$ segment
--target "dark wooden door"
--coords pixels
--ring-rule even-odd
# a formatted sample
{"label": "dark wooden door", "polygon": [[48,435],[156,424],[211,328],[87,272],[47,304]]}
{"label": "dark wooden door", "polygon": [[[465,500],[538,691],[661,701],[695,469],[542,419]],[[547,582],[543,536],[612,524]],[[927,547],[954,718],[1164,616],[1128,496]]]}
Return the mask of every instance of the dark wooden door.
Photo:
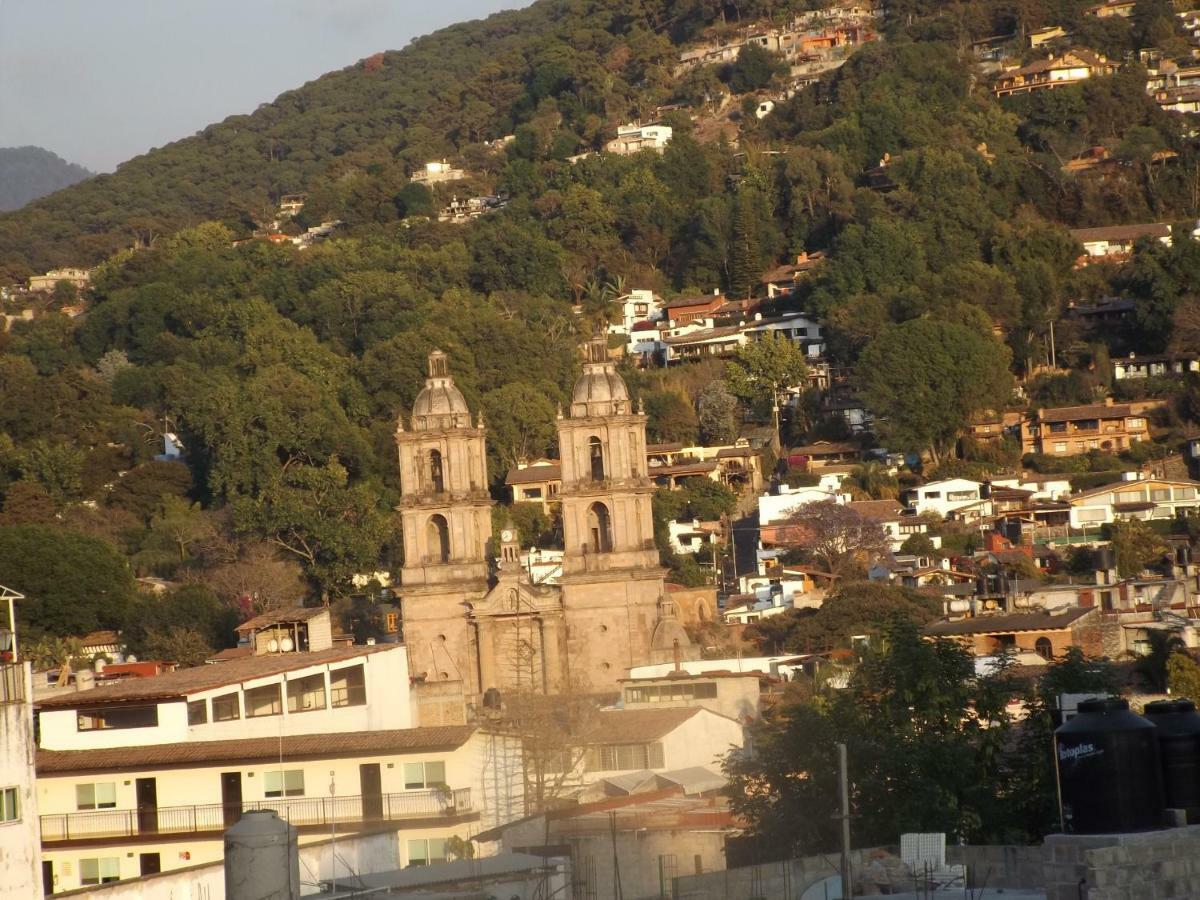
{"label": "dark wooden door", "polygon": [[242,813],[242,783],[241,772],[223,772],[221,776],[221,784],[223,815],[223,823],[227,828],[239,821]]}
{"label": "dark wooden door", "polygon": [[43,893],[48,896],[54,892],[54,871],[53,862],[49,860],[42,860]]}
{"label": "dark wooden door", "polygon": [[379,821],[383,819],[383,800],[381,786],[380,764],[360,764],[360,791],[362,799],[362,813],[364,821]]}
{"label": "dark wooden door", "polygon": [[138,828],[139,833],[156,833],[158,829],[157,787],[155,778],[137,778],[136,783],[136,797]]}
{"label": "dark wooden door", "polygon": [[140,875],[144,876],[155,874],[161,872],[161,861],[160,854],[156,852],[150,853],[140,853]]}

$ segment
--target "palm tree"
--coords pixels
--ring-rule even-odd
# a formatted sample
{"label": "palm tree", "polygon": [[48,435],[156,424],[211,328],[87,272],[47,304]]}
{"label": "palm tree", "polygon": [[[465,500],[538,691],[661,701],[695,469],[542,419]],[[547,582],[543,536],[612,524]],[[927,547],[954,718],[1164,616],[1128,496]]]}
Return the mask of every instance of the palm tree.
{"label": "palm tree", "polygon": [[865,496],[871,499],[895,499],[898,495],[898,482],[890,473],[889,469],[880,462],[875,460],[869,460],[858,465],[851,471],[851,479],[854,487]]}

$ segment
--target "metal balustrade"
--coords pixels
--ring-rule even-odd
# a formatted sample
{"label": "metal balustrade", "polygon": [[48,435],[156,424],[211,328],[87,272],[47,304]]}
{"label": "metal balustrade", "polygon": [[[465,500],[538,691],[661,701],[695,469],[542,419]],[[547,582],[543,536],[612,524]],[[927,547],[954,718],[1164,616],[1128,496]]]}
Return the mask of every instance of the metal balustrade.
{"label": "metal balustrade", "polygon": [[372,796],[355,795],[331,797],[284,798],[244,802],[238,805],[208,804],[137,809],[82,811],[73,813],[40,815],[42,839],[45,843],[102,838],[120,838],[161,834],[179,834],[222,831],[237,820],[244,811],[273,810],[294,826],[369,825],[376,823],[460,815],[473,812],[470,788],[453,790],[426,790],[391,793]]}

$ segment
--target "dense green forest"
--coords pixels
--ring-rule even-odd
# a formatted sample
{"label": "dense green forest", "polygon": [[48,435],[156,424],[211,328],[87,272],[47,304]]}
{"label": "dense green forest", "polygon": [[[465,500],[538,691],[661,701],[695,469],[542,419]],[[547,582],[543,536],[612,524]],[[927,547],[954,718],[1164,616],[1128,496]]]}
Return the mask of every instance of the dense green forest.
{"label": "dense green forest", "polygon": [[31,201],[91,177],[92,173],[81,166],[71,163],[40,147],[26,146],[11,148],[0,148],[0,212],[18,209]]}
{"label": "dense green forest", "polygon": [[[1019,99],[996,101],[970,47],[976,38],[1007,34],[1018,49],[1026,30],[1058,22],[1110,54],[1177,40],[1169,3],[1141,1],[1134,19],[1100,24],[1082,14],[1086,2],[886,2],[878,39],[760,121],[744,112],[782,84],[778,68],[752,59],[673,74],[682,47],[825,4],[782,0],[540,0],[527,9],[453,27],[340,71],[0,219],[0,271],[12,281],[57,264],[95,265],[86,314],[73,319],[53,311],[74,298],[55,295],[45,314],[0,336],[0,571],[30,571],[24,617],[33,630],[59,635],[149,621],[133,588],[132,573],[196,583],[178,602],[189,609],[154,626],[159,648],[186,646],[184,629],[204,630],[203,611],[248,594],[258,601],[350,595],[349,575],[397,567],[395,427],[422,384],[427,352],[442,347],[470,404],[485,413],[496,496],[509,465],[554,452],[554,416],[579,370],[578,346],[622,288],[751,294],[763,271],[801,251],[826,251],[829,262],[789,303],[823,318],[835,366],[913,364],[912,384],[955,370],[962,347],[979,348],[971,377],[945,398],[944,416],[885,435],[900,449],[946,449],[975,399],[1004,399],[1008,376],[1045,361],[1047,331],[1071,298],[1121,293],[1139,300],[1136,327],[1111,337],[1112,350],[1160,351],[1183,333],[1171,323],[1197,311],[1190,287],[1200,276],[1200,248],[1193,241],[1142,247],[1129,267],[1079,270],[1068,226],[1196,218],[1200,160],[1187,123],[1154,104],[1135,56],[1114,76]],[[738,404],[750,418],[764,409],[752,391],[707,391],[721,367],[627,373],[650,414],[651,439],[689,440],[728,433]],[[272,218],[281,195],[309,195],[292,231],[332,218],[346,223],[336,239],[304,249],[241,239]],[[676,133],[663,154],[569,156],[600,148],[620,123],[683,104],[664,115]],[[12,565],[50,546],[112,585],[86,603],[51,588],[62,567]],[[454,194],[505,194],[506,208],[460,226],[429,215]],[[1102,179],[1064,174],[1062,161],[1095,144],[1108,147],[1121,164]],[[444,157],[470,172],[466,181],[431,188],[409,181],[414,168]],[[1100,349],[1062,325],[1059,350],[1082,374]],[[183,438],[188,465],[153,461],[165,426]],[[720,114],[738,125],[739,142],[706,138],[702,124]],[[887,155],[891,191],[872,190],[863,172]],[[888,403],[888,386],[863,381],[868,394]]]}

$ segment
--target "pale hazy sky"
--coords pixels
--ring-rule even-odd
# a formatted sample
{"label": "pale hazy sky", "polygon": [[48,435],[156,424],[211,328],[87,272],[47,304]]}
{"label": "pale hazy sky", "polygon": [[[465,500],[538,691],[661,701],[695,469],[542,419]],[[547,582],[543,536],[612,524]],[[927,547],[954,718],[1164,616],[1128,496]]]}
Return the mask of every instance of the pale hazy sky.
{"label": "pale hazy sky", "polygon": [[229,115],[249,112],[287,90],[381,50],[403,48],[411,38],[455,22],[482,17],[501,9],[525,6],[530,0],[169,0],[0,0],[0,147],[36,144],[95,171],[111,171],[118,163],[151,148],[187,136]]}

